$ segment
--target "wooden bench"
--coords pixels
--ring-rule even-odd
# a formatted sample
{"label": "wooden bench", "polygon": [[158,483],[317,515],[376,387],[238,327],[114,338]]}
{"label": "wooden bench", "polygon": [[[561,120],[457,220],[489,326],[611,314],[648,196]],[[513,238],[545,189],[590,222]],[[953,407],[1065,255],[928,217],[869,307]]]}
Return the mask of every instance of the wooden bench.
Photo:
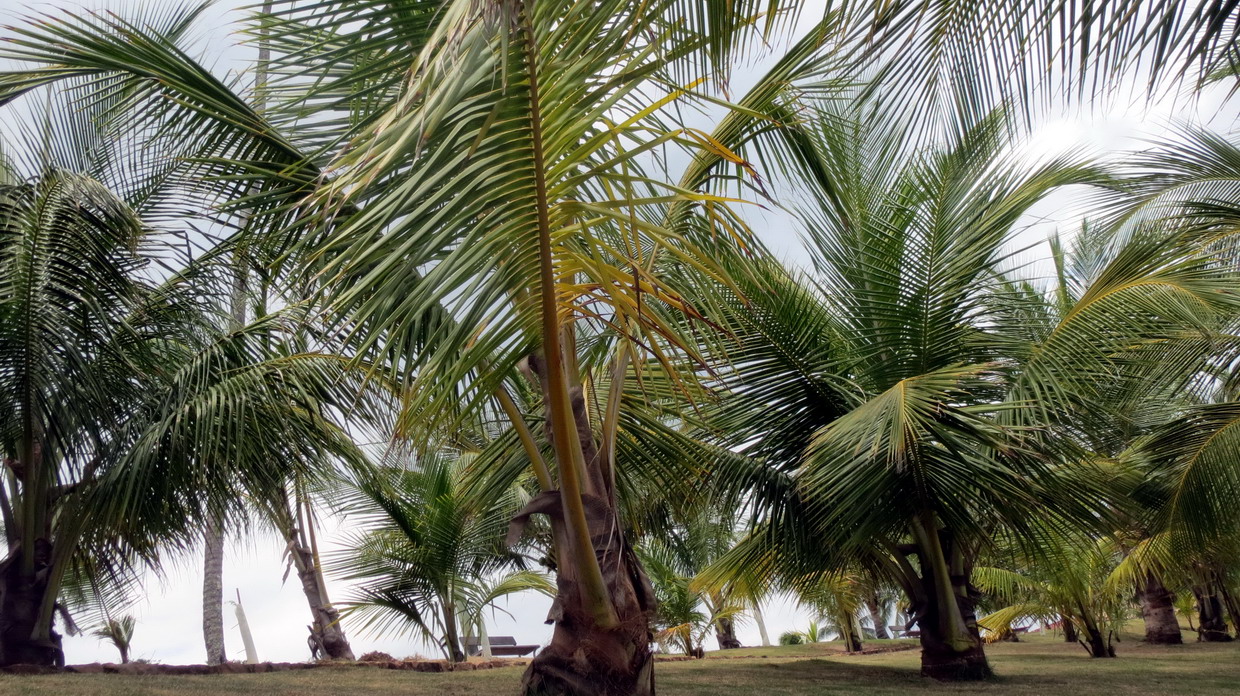
{"label": "wooden bench", "polygon": [[[491,636],[488,641],[492,656],[523,656],[534,653],[539,649],[540,645],[518,645],[514,637],[510,636]],[[482,653],[480,642],[477,638],[468,638],[465,644],[467,656],[477,656]]]}

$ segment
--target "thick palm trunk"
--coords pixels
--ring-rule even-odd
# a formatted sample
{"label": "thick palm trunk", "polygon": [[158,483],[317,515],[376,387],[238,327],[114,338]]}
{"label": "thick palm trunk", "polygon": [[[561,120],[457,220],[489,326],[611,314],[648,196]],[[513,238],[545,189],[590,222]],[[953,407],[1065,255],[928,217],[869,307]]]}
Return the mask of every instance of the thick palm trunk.
{"label": "thick palm trunk", "polygon": [[992,676],[976,621],[975,606],[978,594],[969,584],[970,566],[964,558],[964,553],[945,530],[939,530],[932,514],[925,513],[916,520],[912,526],[921,568],[921,604],[914,607],[920,632],[922,675],[945,681],[961,681],[985,679]]}
{"label": "thick palm trunk", "polygon": [[1199,640],[1207,642],[1225,642],[1233,640],[1228,630],[1220,598],[1213,587],[1204,585],[1193,588],[1197,600],[1199,615]]}
{"label": "thick palm trunk", "polygon": [[207,664],[212,665],[221,664],[227,661],[224,641],[222,572],[223,568],[224,543],[223,524],[219,517],[210,514],[204,532],[203,614],[202,621]]}
{"label": "thick palm trunk", "polygon": [[[540,50],[533,20],[533,0],[517,0],[518,26],[528,93],[531,175],[535,196],[539,272],[538,293],[542,357],[530,360],[539,376],[557,468],[559,490],[545,490],[517,516],[518,520],[536,512],[550,516],[557,547],[557,593],[549,619],[556,623],[551,643],[532,660],[523,678],[522,693],[533,696],[646,696],[654,693],[651,617],[654,607],[653,589],[627,541],[617,506],[611,442],[599,452],[582,397],[572,330],[562,325],[545,156],[540,85]],[[615,370],[622,384],[628,353]],[[608,401],[608,418],[614,419],[612,399]]]}
{"label": "thick palm trunk", "polygon": [[41,538],[36,545],[33,564],[26,565],[19,546],[0,565],[0,665],[29,664],[58,667],[64,666],[64,655],[60,636],[52,629],[43,641],[34,637],[40,609],[48,591],[47,579],[52,546]]}
{"label": "thick palm trunk", "polygon": [[[584,592],[580,570],[576,565],[562,564],[557,568],[557,592],[549,617],[555,624],[552,640],[531,662],[523,678],[522,693],[526,696],[650,696],[654,694],[654,656],[650,648],[653,637],[650,627],[655,603],[653,590],[645,573],[622,532],[618,512],[606,496],[583,495],[590,535],[616,621],[613,625],[602,625],[589,596]],[[551,491],[536,498],[524,513],[543,512],[551,515],[553,526],[563,526],[559,495]],[[599,457],[591,443],[588,473],[596,484],[600,482]],[[578,404],[585,405],[576,394]]]}
{"label": "thick palm trunk", "polygon": [[744,647],[735,634],[735,622],[730,618],[721,618],[716,623],[716,637],[721,650],[738,649]]}
{"label": "thick palm trunk", "polygon": [[[585,466],[581,483],[585,522],[614,616],[614,624],[605,625],[592,597],[585,590],[582,564],[561,562],[557,568],[557,593],[548,619],[556,625],[549,645],[532,660],[523,678],[522,693],[526,696],[649,696],[654,694],[654,656],[650,648],[653,636],[650,626],[655,603],[653,588],[623,533],[616,502],[609,452],[597,448],[580,387],[571,389],[571,410],[575,444],[581,448]],[[560,546],[570,547],[562,496],[554,490],[539,494],[517,517],[517,521],[536,513],[548,514]],[[528,362],[544,388],[548,389],[547,365],[536,355]]]}
{"label": "thick palm trunk", "polygon": [[1160,578],[1150,571],[1139,585],[1137,593],[1145,628],[1145,642],[1157,644],[1181,644],[1183,641],[1174,606],[1174,596],[1163,584]]}
{"label": "thick palm trunk", "polygon": [[618,620],[618,626],[600,627],[582,597],[579,581],[567,567],[557,572],[557,593],[551,615],[556,627],[551,642],[532,661],[523,679],[522,693],[527,696],[650,696],[654,694],[654,661],[650,646],[652,635],[649,627],[653,603],[647,579],[634,555],[620,535],[607,533],[605,524],[595,527],[595,539],[606,582]]}

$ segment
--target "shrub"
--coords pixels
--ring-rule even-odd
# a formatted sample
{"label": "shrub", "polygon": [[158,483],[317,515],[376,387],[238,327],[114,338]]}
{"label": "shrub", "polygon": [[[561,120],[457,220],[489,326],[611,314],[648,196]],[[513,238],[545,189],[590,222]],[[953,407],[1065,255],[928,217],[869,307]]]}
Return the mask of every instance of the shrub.
{"label": "shrub", "polygon": [[779,638],[779,644],[784,646],[793,645],[800,645],[804,643],[804,637],[802,633],[793,631],[789,631],[782,634]]}
{"label": "shrub", "polygon": [[386,652],[378,651],[372,651],[364,654],[358,658],[358,661],[363,662],[391,662],[395,661],[395,658]]}

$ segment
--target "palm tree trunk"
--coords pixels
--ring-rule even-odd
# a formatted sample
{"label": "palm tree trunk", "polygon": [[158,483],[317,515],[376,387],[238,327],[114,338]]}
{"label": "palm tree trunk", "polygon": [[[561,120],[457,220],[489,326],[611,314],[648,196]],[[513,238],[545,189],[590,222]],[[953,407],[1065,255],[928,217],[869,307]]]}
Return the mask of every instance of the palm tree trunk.
{"label": "palm tree trunk", "polygon": [[222,574],[224,550],[224,537],[222,521],[218,515],[210,514],[204,532],[203,616],[202,621],[207,664],[212,665],[222,664],[227,661],[225,647],[222,602]]}
{"label": "palm tree trunk", "polygon": [[741,643],[735,634],[735,626],[734,621],[730,618],[721,618],[716,623],[716,637],[721,650],[738,649],[743,647]]}
{"label": "palm tree trunk", "polygon": [[856,619],[850,615],[841,614],[836,621],[846,652],[851,653],[861,651],[863,646],[862,639],[857,624]]}
{"label": "palm tree trunk", "polygon": [[1232,628],[1236,631],[1237,637],[1240,637],[1240,601],[1230,592],[1224,584],[1220,583],[1219,588],[1219,593],[1223,604],[1226,608],[1232,624]]}
{"label": "palm tree trunk", "polygon": [[1090,614],[1081,606],[1081,619],[1086,639],[1083,643],[1092,658],[1116,658],[1114,648]]}
{"label": "palm tree trunk", "polygon": [[1139,584],[1137,595],[1145,628],[1145,642],[1157,644],[1181,644],[1183,641],[1174,606],[1174,596],[1163,584],[1160,578],[1152,572],[1147,572],[1144,582]]}
{"label": "palm tree trunk", "polygon": [[761,609],[759,601],[753,601],[753,616],[759,630],[762,647],[771,647],[771,643],[768,632]]}
{"label": "palm tree trunk", "polygon": [[1065,642],[1070,643],[1076,643],[1078,640],[1078,634],[1075,626],[1071,619],[1065,616],[1061,616],[1061,624]]}
{"label": "palm tree trunk", "polygon": [[[924,606],[918,608],[917,623],[920,629],[922,675],[945,681],[983,680],[992,676],[977,626],[974,607],[976,599],[968,583],[968,569],[957,568],[954,574],[952,565],[961,565],[962,554],[949,540],[945,543],[933,514],[925,512],[911,525],[922,569],[920,578],[925,599]],[[949,562],[949,552],[954,562]]]}
{"label": "palm tree trunk", "polygon": [[866,603],[874,628],[876,639],[890,639],[891,637],[886,621],[886,618],[881,610],[881,605],[876,596],[867,600]]}
{"label": "palm tree trunk", "polygon": [[296,501],[298,513],[295,524],[286,509],[285,516],[290,525],[282,530],[312,617],[310,639],[328,659],[354,661],[354,656],[340,620],[339,612],[331,605],[313,544],[309,542],[302,530],[314,523],[302,511],[301,501]]}
{"label": "palm tree trunk", "polygon": [[64,666],[64,656],[60,635],[53,630],[46,640],[38,640],[34,638],[40,608],[44,602],[48,587],[47,578],[51,555],[51,544],[44,539],[37,539],[31,564],[27,565],[23,550],[18,545],[0,565],[0,665],[33,664],[48,666]]}
{"label": "palm tree trunk", "polygon": [[479,648],[481,656],[487,660],[493,659],[489,638],[484,617],[480,616],[478,621],[479,637]]}
{"label": "palm tree trunk", "polygon": [[445,650],[451,662],[456,663],[464,662],[467,658],[462,650],[458,630],[454,604],[445,601],[442,608],[445,631]]}
{"label": "palm tree trunk", "polygon": [[518,31],[529,96],[530,148],[538,233],[539,281],[538,285],[542,357],[539,372],[548,425],[559,474],[559,491],[540,494],[525,511],[547,513],[566,547],[558,551],[557,592],[550,618],[556,623],[551,643],[532,660],[523,678],[522,694],[542,696],[645,696],[654,693],[651,617],[654,608],[653,589],[626,539],[609,481],[613,463],[600,456],[582,397],[575,352],[563,348],[571,333],[562,330],[544,158],[538,60],[540,53],[529,0],[519,3]]}
{"label": "palm tree trunk", "polygon": [[1224,617],[1222,604],[1217,593],[1212,585],[1199,585],[1193,590],[1197,600],[1199,615],[1199,640],[1206,642],[1227,642],[1233,640]]}

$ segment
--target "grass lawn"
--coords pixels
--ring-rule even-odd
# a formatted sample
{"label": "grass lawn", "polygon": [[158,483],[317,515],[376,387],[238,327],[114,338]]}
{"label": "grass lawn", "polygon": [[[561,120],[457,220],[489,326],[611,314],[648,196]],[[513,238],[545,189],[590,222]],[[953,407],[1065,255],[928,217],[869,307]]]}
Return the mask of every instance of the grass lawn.
{"label": "grass lawn", "polygon": [[[1166,647],[1143,646],[1133,634],[1118,645],[1119,659],[1091,660],[1081,648],[1052,637],[1033,636],[1020,643],[994,644],[987,649],[998,676],[993,682],[963,685],[938,684],[918,677],[918,652],[913,650],[854,656],[843,655],[836,643],[711,653],[705,661],[660,663],[657,669],[658,691],[665,696],[817,695],[890,696],[912,693],[945,693],[1058,696],[1233,694],[1240,691],[1240,644],[1190,644]],[[102,696],[199,696],[231,694],[270,696],[325,696],[343,694],[381,694],[397,696],[433,696],[498,695],[515,693],[522,671],[519,667],[449,674],[343,667],[267,674],[191,676],[134,676],[72,674],[41,676],[0,675],[0,694],[40,696],[87,694]]]}

